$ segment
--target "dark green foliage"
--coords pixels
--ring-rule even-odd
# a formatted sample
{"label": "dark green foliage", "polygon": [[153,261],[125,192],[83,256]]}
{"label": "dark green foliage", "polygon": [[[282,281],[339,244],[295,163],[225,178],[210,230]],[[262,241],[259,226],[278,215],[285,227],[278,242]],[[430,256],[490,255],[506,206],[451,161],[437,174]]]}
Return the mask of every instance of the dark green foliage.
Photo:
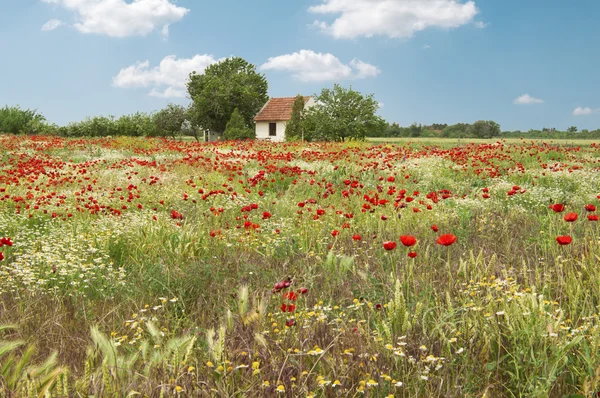
{"label": "dark green foliage", "polygon": [[268,100],[267,92],[268,84],[264,76],[256,72],[256,67],[239,57],[234,57],[209,66],[203,74],[191,73],[187,88],[189,94],[193,101],[194,117],[193,123],[207,129],[217,132],[224,132],[233,112],[237,108],[247,126],[252,126],[254,116]]}
{"label": "dark green foliage", "polygon": [[255,138],[255,131],[250,127],[245,122],[243,117],[237,108],[235,108],[227,125],[224,134],[224,138],[227,140],[234,140],[251,139]]}
{"label": "dark green foliage", "polygon": [[5,106],[0,109],[0,132],[16,134],[22,133],[27,134],[41,134],[44,132],[45,122],[45,117],[36,111],[38,110],[22,109],[18,106]]}
{"label": "dark green foliage", "polygon": [[96,116],[91,118],[87,118],[79,122],[73,122],[64,127],[59,127],[54,125],[50,127],[53,134],[72,137],[95,137],[118,136],[157,136],[157,129],[152,115],[139,112],[131,115],[124,115],[116,119],[112,116]]}
{"label": "dark green foliage", "polygon": [[500,132],[500,125],[493,121],[487,121],[479,120],[474,123],[470,127],[467,132],[470,137],[479,138],[490,138],[494,137],[499,136]]}
{"label": "dark green foliage", "polygon": [[367,136],[375,136],[383,134],[387,125],[382,118],[376,115],[379,105],[372,94],[365,96],[358,92],[351,89],[346,89],[336,84],[333,89],[323,89],[319,95],[315,96],[317,104],[307,110],[305,124],[306,140],[344,141],[348,139],[362,140]]}
{"label": "dark green foliage", "polygon": [[423,126],[419,124],[413,123],[409,128],[410,137],[420,137],[423,131]]}
{"label": "dark green foliage", "polygon": [[428,129],[432,130],[436,130],[440,131],[448,127],[448,124],[444,123],[444,124],[439,123],[435,123],[430,126],[427,126]]}
{"label": "dark green foliage", "polygon": [[153,115],[154,122],[156,126],[156,131],[159,136],[170,137],[174,139],[182,133],[182,126],[186,118],[186,110],[184,106],[173,104],[168,104],[167,107],[159,111]]}
{"label": "dark green foliage", "polygon": [[304,125],[303,125],[305,117],[305,101],[303,96],[297,95],[293,104],[292,109],[291,118],[286,125],[285,134],[285,139],[288,141],[295,141],[300,140],[304,138]]}
{"label": "dark green foliage", "polygon": [[118,131],[117,135],[136,136],[153,136],[157,135],[156,125],[151,114],[137,112],[132,115],[124,115],[116,120],[117,130]]}
{"label": "dark green foliage", "polygon": [[385,134],[385,136],[390,137],[400,137],[405,136],[404,133],[404,128],[400,127],[398,123],[394,122],[395,123],[390,124],[386,127]]}
{"label": "dark green foliage", "polygon": [[442,136],[450,138],[463,138],[467,137],[469,133],[470,125],[466,123],[459,123],[445,127],[442,131]]}

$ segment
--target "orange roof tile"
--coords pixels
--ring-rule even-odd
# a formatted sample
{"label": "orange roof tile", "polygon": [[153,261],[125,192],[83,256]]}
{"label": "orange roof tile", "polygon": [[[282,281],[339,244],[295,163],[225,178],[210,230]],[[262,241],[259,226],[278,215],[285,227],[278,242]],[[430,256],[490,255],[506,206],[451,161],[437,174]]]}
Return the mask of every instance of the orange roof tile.
{"label": "orange roof tile", "polygon": [[[295,97],[284,97],[280,98],[271,98],[253,119],[256,121],[286,121],[291,119],[292,108]],[[305,95],[304,99],[306,103],[311,97]]]}

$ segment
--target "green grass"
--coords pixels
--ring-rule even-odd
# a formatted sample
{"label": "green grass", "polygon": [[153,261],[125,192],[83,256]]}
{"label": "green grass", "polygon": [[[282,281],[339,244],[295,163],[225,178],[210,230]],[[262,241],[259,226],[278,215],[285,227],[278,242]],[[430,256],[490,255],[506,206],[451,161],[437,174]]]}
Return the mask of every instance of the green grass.
{"label": "green grass", "polygon": [[400,144],[417,143],[422,145],[441,146],[448,147],[460,145],[464,145],[469,143],[480,144],[491,144],[500,141],[509,144],[521,144],[524,142],[529,143],[533,142],[537,144],[549,143],[553,143],[559,146],[589,146],[595,140],[577,139],[535,139],[501,138],[501,137],[489,139],[463,138],[459,139],[455,138],[414,137],[368,137],[366,141],[379,144],[381,143]]}
{"label": "green grass", "polygon": [[[584,210],[585,204],[599,205],[597,177],[600,149],[591,143],[580,148],[508,140],[498,147],[445,140],[412,139],[384,145],[374,143],[278,144],[263,142],[200,144],[191,142],[129,138],[73,140],[0,136],[0,197],[0,234],[15,244],[0,247],[5,258],[0,263],[0,323],[12,326],[0,329],[0,391],[3,396],[196,396],[269,396],[472,397],[587,397],[600,390],[600,289],[600,247],[598,222],[587,220],[598,212]],[[447,248],[435,242],[441,234],[455,234],[457,242]],[[414,235],[419,242],[411,248],[401,246],[399,235]],[[570,245],[558,246],[556,236],[571,235]],[[565,211],[557,214],[548,205],[564,203]],[[567,212],[578,213],[577,222],[565,222]],[[382,248],[386,240],[398,243],[393,251]],[[292,285],[279,289],[276,283],[288,280]]]}

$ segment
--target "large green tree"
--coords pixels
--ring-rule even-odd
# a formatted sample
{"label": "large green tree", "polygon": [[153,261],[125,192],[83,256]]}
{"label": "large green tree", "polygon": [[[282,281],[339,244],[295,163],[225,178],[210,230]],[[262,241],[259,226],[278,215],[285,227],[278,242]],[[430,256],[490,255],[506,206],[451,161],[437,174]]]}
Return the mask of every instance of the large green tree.
{"label": "large green tree", "polygon": [[255,133],[254,129],[248,126],[244,120],[241,114],[237,108],[235,108],[228,123],[224,132],[224,138],[227,140],[232,140],[251,139],[255,138]]}
{"label": "large green tree", "polygon": [[237,108],[247,126],[252,126],[254,117],[257,113],[268,100],[267,92],[268,84],[264,75],[258,73],[255,66],[238,57],[226,59],[210,66],[201,74],[192,71],[187,86],[188,92],[193,101],[193,112],[194,118],[193,123],[210,130],[217,132],[224,132],[227,124],[236,108]]}
{"label": "large green tree", "polygon": [[378,136],[384,133],[387,124],[382,118],[376,115],[379,105],[372,94],[365,96],[351,88],[347,89],[335,83],[333,89],[324,88],[315,99],[317,104],[307,110],[305,126],[307,139],[314,140],[343,141],[349,139],[362,140],[367,136]]}
{"label": "large green tree", "polygon": [[479,120],[472,124],[467,131],[469,136],[479,138],[490,138],[495,137],[500,135],[501,130],[499,124],[493,121],[489,121]]}
{"label": "large green tree", "polygon": [[297,95],[292,106],[291,119],[287,122],[285,132],[285,139],[288,141],[296,141],[304,138],[304,129],[305,107],[305,98],[301,95]]}
{"label": "large green tree", "polygon": [[159,111],[154,114],[154,119],[157,129],[157,134],[161,136],[168,136],[174,139],[178,136],[182,134],[182,127],[187,115],[185,107],[170,103],[167,107]]}

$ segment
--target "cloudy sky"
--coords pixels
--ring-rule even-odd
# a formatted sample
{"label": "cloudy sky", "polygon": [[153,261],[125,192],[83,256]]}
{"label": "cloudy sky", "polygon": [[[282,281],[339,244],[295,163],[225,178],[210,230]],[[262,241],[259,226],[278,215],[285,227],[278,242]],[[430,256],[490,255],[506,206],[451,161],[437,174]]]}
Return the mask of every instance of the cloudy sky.
{"label": "cloudy sky", "polygon": [[185,82],[191,70],[199,71],[225,57],[240,56],[255,64],[268,78],[270,96],[310,95],[336,83],[373,95],[382,105],[381,116],[400,125],[467,122],[488,118],[499,122],[504,130],[550,127],[565,129],[571,125],[591,129],[600,128],[599,23],[600,1],[596,0],[272,0],[0,0],[0,106],[6,104],[39,109],[50,121],[61,124],[100,114],[113,115],[161,109],[169,102],[187,104]]}

